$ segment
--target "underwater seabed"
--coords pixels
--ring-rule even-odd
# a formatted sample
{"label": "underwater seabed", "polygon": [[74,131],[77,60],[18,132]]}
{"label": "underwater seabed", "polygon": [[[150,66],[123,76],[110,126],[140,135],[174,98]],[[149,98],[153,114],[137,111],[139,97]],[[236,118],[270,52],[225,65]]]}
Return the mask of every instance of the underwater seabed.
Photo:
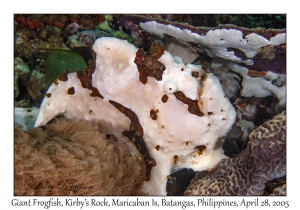
{"label": "underwater seabed", "polygon": [[[15,15],[15,47],[14,74],[15,108],[14,112],[15,126],[15,153],[14,157],[15,195],[286,195],[286,36],[286,29],[246,28],[234,25],[222,25],[211,27],[197,27],[197,20],[190,16],[102,15]],[[191,18],[190,25],[177,20],[181,18]],[[43,179],[37,174],[44,173]],[[194,18],[205,17],[195,15]]]}

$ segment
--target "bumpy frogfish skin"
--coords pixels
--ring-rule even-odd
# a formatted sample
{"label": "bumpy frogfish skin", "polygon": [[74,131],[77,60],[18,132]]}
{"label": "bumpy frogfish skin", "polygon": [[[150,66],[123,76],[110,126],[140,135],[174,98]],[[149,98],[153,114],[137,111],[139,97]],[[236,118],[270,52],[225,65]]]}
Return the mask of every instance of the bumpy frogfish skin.
{"label": "bumpy frogfish skin", "polygon": [[[136,47],[123,40],[105,37],[97,39],[93,46],[93,50],[96,54],[96,68],[91,77],[91,86],[97,89],[103,98],[91,96],[91,90],[83,87],[81,82],[76,73],[69,73],[67,81],[57,81],[50,86],[47,93],[51,93],[51,97],[44,97],[35,126],[42,126],[57,115],[62,114],[67,118],[91,121],[98,124],[102,132],[113,135],[140,158],[144,158],[137,151],[133,143],[124,135],[124,131],[131,131],[132,121],[109,101],[113,101],[135,113],[142,128],[136,129],[136,136],[140,135],[139,131],[143,130],[143,138],[150,156],[156,161],[156,166],[152,165],[150,180],[144,182],[143,190],[152,195],[166,195],[166,185],[168,174],[181,168],[192,168],[196,170],[207,170],[212,168],[222,159],[226,157],[223,153],[222,147],[218,146],[220,142],[230,129],[235,120],[236,113],[232,105],[225,96],[219,81],[213,74],[207,73],[198,65],[179,63],[175,63],[171,54],[166,51],[158,60],[165,68],[162,72],[162,77],[157,78],[147,75],[147,80],[140,81],[140,72],[136,63],[134,62],[138,51]],[[67,94],[70,88],[74,89],[73,94]],[[176,88],[170,91],[169,84]],[[200,153],[198,148],[206,148]],[[194,112],[202,114],[191,113],[191,110],[198,110]]]}

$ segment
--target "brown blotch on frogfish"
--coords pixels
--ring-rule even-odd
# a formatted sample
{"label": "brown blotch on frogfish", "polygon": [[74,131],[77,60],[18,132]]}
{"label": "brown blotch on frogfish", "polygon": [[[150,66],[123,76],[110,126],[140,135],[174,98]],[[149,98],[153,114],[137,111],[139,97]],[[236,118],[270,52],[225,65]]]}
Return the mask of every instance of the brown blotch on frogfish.
{"label": "brown blotch on frogfish", "polygon": [[149,181],[152,168],[156,166],[156,162],[154,158],[150,156],[144,140],[143,137],[144,133],[143,128],[141,125],[137,116],[133,111],[126,107],[114,101],[110,100],[109,99],[109,103],[116,107],[119,111],[127,116],[131,121],[130,130],[127,130],[122,132],[124,136],[128,137],[135,145],[138,151],[143,155],[145,164],[146,164],[146,181]]}
{"label": "brown blotch on frogfish", "polygon": [[154,78],[158,81],[161,81],[163,72],[166,68],[164,65],[155,58],[152,56],[148,55],[144,53],[143,49],[139,49],[136,53],[136,56],[134,62],[137,66],[139,73],[139,77],[140,81],[144,84],[147,83],[147,77],[149,76]]}
{"label": "brown blotch on frogfish", "polygon": [[180,91],[177,91],[173,93],[177,99],[183,102],[183,103],[188,105],[188,111],[191,113],[196,115],[200,117],[204,116],[204,114],[200,109],[198,105],[198,100],[193,100],[187,97],[186,97],[184,93]]}

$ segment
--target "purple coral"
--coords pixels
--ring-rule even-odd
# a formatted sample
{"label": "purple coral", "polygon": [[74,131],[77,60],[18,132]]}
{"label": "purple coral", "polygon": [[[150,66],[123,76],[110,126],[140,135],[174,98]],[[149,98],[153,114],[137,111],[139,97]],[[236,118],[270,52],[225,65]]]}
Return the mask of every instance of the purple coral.
{"label": "purple coral", "polygon": [[[253,131],[249,136],[249,140],[247,148],[234,158],[222,160],[213,172],[199,172],[192,181],[190,185],[185,192],[185,195],[238,195],[242,196],[249,195],[264,195],[267,188],[266,183],[273,180],[286,176],[286,114],[284,110],[282,113],[274,117]],[[286,188],[284,186],[279,193],[274,190],[273,194],[284,194],[282,191]]]}
{"label": "purple coral", "polygon": [[79,33],[74,34],[68,37],[68,42],[72,48],[75,47],[88,47],[92,45],[97,37],[97,33],[94,31],[90,30],[86,30]]}
{"label": "purple coral", "polygon": [[130,21],[126,21],[122,19],[120,21],[120,26],[123,26],[126,30],[130,31],[130,34],[134,37],[138,37],[139,35],[139,29],[140,31],[139,25],[135,24],[134,23]]}
{"label": "purple coral", "polygon": [[73,22],[74,23],[70,23],[66,28],[66,29],[70,35],[74,34],[75,33],[80,29],[83,27],[77,23]]}
{"label": "purple coral", "polygon": [[91,46],[94,42],[97,37],[96,32],[91,30],[87,30],[89,31],[83,31],[79,34],[78,39],[78,40],[86,46]]}

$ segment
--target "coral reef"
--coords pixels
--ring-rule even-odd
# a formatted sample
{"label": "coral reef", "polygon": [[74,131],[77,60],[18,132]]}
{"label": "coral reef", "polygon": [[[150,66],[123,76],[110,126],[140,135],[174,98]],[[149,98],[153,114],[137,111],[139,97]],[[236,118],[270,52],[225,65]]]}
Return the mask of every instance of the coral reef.
{"label": "coral reef", "polygon": [[226,97],[231,98],[237,95],[241,88],[240,89],[240,84],[241,78],[235,73],[231,71],[230,70],[230,69],[225,66],[222,66],[214,68],[211,67],[210,63],[206,62],[203,63],[203,68],[208,72],[214,73],[220,81]]}
{"label": "coral reef", "polygon": [[78,29],[82,29],[82,26],[75,22],[70,23],[69,25],[67,25],[66,29],[68,33],[68,34],[72,35],[76,33],[78,31],[80,30]]}
{"label": "coral reef", "polygon": [[[195,172],[191,169],[181,169],[186,167],[203,172],[197,174],[208,174],[222,158],[231,158],[221,163],[236,161],[247,145],[249,133],[286,108],[286,16],[282,14],[239,15],[235,14],[216,15],[198,14],[147,14],[143,15],[123,14],[14,14],[14,121],[27,131],[23,136],[29,136],[40,106],[38,122],[44,124],[60,113],[66,118],[72,118],[94,122],[100,131],[117,137],[119,146],[130,152],[139,164],[144,161],[145,168],[143,190],[152,194],[182,195]],[[285,176],[264,181],[263,195],[285,195]],[[73,58],[66,59],[60,56],[47,60],[53,51],[64,51],[80,54],[81,71],[72,74],[73,69],[65,65],[60,70],[56,64],[65,64],[67,59],[77,69]],[[127,41],[134,46],[117,41],[100,47],[96,44],[101,37],[113,37]],[[47,191],[35,191],[42,194]],[[227,108],[219,108],[225,104]],[[214,137],[211,133],[217,133]]]}
{"label": "coral reef", "polygon": [[17,195],[145,195],[139,190],[145,178],[145,167],[142,161],[137,160],[129,153],[118,145],[114,137],[108,137],[98,131],[98,127],[89,122],[72,120],[56,119],[49,124],[40,128],[35,128],[25,133],[20,126],[15,123],[14,134],[14,194]]}
{"label": "coral reef", "polygon": [[31,71],[28,66],[23,60],[22,58],[18,57],[17,56],[14,60],[14,98],[16,99],[20,97],[20,95],[24,95],[24,92],[26,92],[28,98],[39,102],[42,98],[44,87],[44,81],[45,75],[39,71],[37,70],[33,70]]}
{"label": "coral reef", "polygon": [[[22,60],[27,67],[30,73],[31,72],[36,70],[35,75],[38,76],[33,82],[37,82],[34,87],[30,87],[33,83],[24,83],[25,79],[18,74],[14,78],[15,104],[19,104],[18,101],[26,100],[32,106],[39,106],[42,98],[39,94],[44,94],[48,85],[37,85],[39,84],[43,84],[43,80],[40,76],[46,72],[46,80],[48,80],[47,74],[51,74],[47,68],[47,64],[46,60],[48,55],[53,50],[71,50],[80,53],[87,63],[90,58],[86,58],[85,52],[81,49],[84,47],[90,49],[96,38],[108,36],[111,37],[116,37],[135,42],[135,39],[131,36],[118,29],[111,29],[115,18],[111,15],[77,15],[73,14],[67,15],[42,15],[20,14],[15,14],[14,17],[14,57],[22,59]],[[25,91],[23,91],[31,88],[31,91]]]}
{"label": "coral reef", "polygon": [[69,44],[71,48],[82,47],[89,47],[93,44],[95,40],[99,35],[100,34],[93,30],[85,30],[68,37],[68,44]]}
{"label": "coral reef", "polygon": [[[252,28],[262,27],[263,28],[275,28],[279,29],[281,28],[285,28],[286,22],[286,14],[267,14],[269,15],[261,14],[257,14],[253,15],[249,14],[248,15],[230,14],[183,14],[148,14],[146,15],[139,15],[139,16],[156,19],[157,20],[162,19],[160,20],[165,20],[173,22],[183,22],[193,26],[199,27],[203,26],[210,27],[216,27],[221,24],[232,24],[243,27]],[[129,14],[124,16],[130,16]]]}
{"label": "coral reef", "polygon": [[59,28],[53,26],[49,26],[49,27],[42,29],[38,31],[31,30],[27,28],[23,28],[15,27],[15,35],[14,33],[15,43],[14,47],[15,53],[14,51],[15,56],[21,57],[22,59],[26,59],[30,60],[32,67],[36,63],[36,59],[41,58],[45,59],[48,52],[52,49],[66,49],[64,41],[67,35]]}
{"label": "coral reef", "polygon": [[[275,116],[251,132],[249,136],[249,141],[246,149],[244,150],[234,158],[222,160],[214,171],[210,172],[199,172],[191,182],[184,195],[257,195],[264,195],[267,182],[274,179],[278,179],[286,175],[286,114],[284,110],[281,114]],[[283,191],[286,186],[282,186],[281,190],[274,190],[274,194],[285,194]],[[280,181],[281,185],[285,184],[285,182]]]}
{"label": "coral reef", "polygon": [[[281,62],[285,62],[284,52],[278,49],[285,49],[286,35],[284,30],[280,30],[267,32],[256,30],[251,30],[230,25],[221,26],[210,29],[190,27],[187,25],[180,25],[178,24],[168,25],[153,21],[148,21],[146,22],[140,22],[141,28],[161,38],[165,37],[167,35],[178,39],[185,42],[192,43],[199,49],[213,59],[213,65],[218,65],[219,67],[223,60],[241,63],[246,66],[250,65],[257,70],[274,71],[277,73],[280,71],[285,71],[285,66],[281,63],[274,69],[272,61]],[[267,58],[268,62],[264,62],[263,68],[259,68],[254,65],[256,62],[255,56],[266,46],[273,46],[274,52],[280,51],[273,56],[277,58],[271,60]],[[262,60],[261,56],[258,60]]]}
{"label": "coral reef", "polygon": [[81,25],[83,29],[89,30],[90,29],[94,29],[97,25],[99,23],[103,22],[105,19],[105,15],[90,14],[86,14],[76,15],[78,14],[60,15],[55,14],[53,15],[37,15],[25,14],[27,15],[21,14],[14,14],[15,24],[19,26],[20,27],[27,27],[32,30],[41,29],[48,26],[54,26],[60,29],[63,29],[70,30],[69,24],[74,23]]}
{"label": "coral reef", "polygon": [[33,70],[30,77],[27,81],[26,84],[27,90],[32,99],[34,100],[38,97],[42,98],[43,96],[43,92],[42,92],[45,87],[44,85],[45,75],[39,71],[37,70]]}
{"label": "coral reef", "polygon": [[286,85],[278,86],[277,86],[275,81],[279,78],[279,75],[270,71],[267,72],[260,76],[254,76],[249,75],[249,72],[247,68],[241,66],[241,65],[230,63],[229,62],[226,66],[243,77],[242,84],[243,87],[241,91],[241,96],[250,97],[265,97],[271,95],[275,96],[278,100],[277,106],[276,107],[277,113],[278,113],[286,108]]}

